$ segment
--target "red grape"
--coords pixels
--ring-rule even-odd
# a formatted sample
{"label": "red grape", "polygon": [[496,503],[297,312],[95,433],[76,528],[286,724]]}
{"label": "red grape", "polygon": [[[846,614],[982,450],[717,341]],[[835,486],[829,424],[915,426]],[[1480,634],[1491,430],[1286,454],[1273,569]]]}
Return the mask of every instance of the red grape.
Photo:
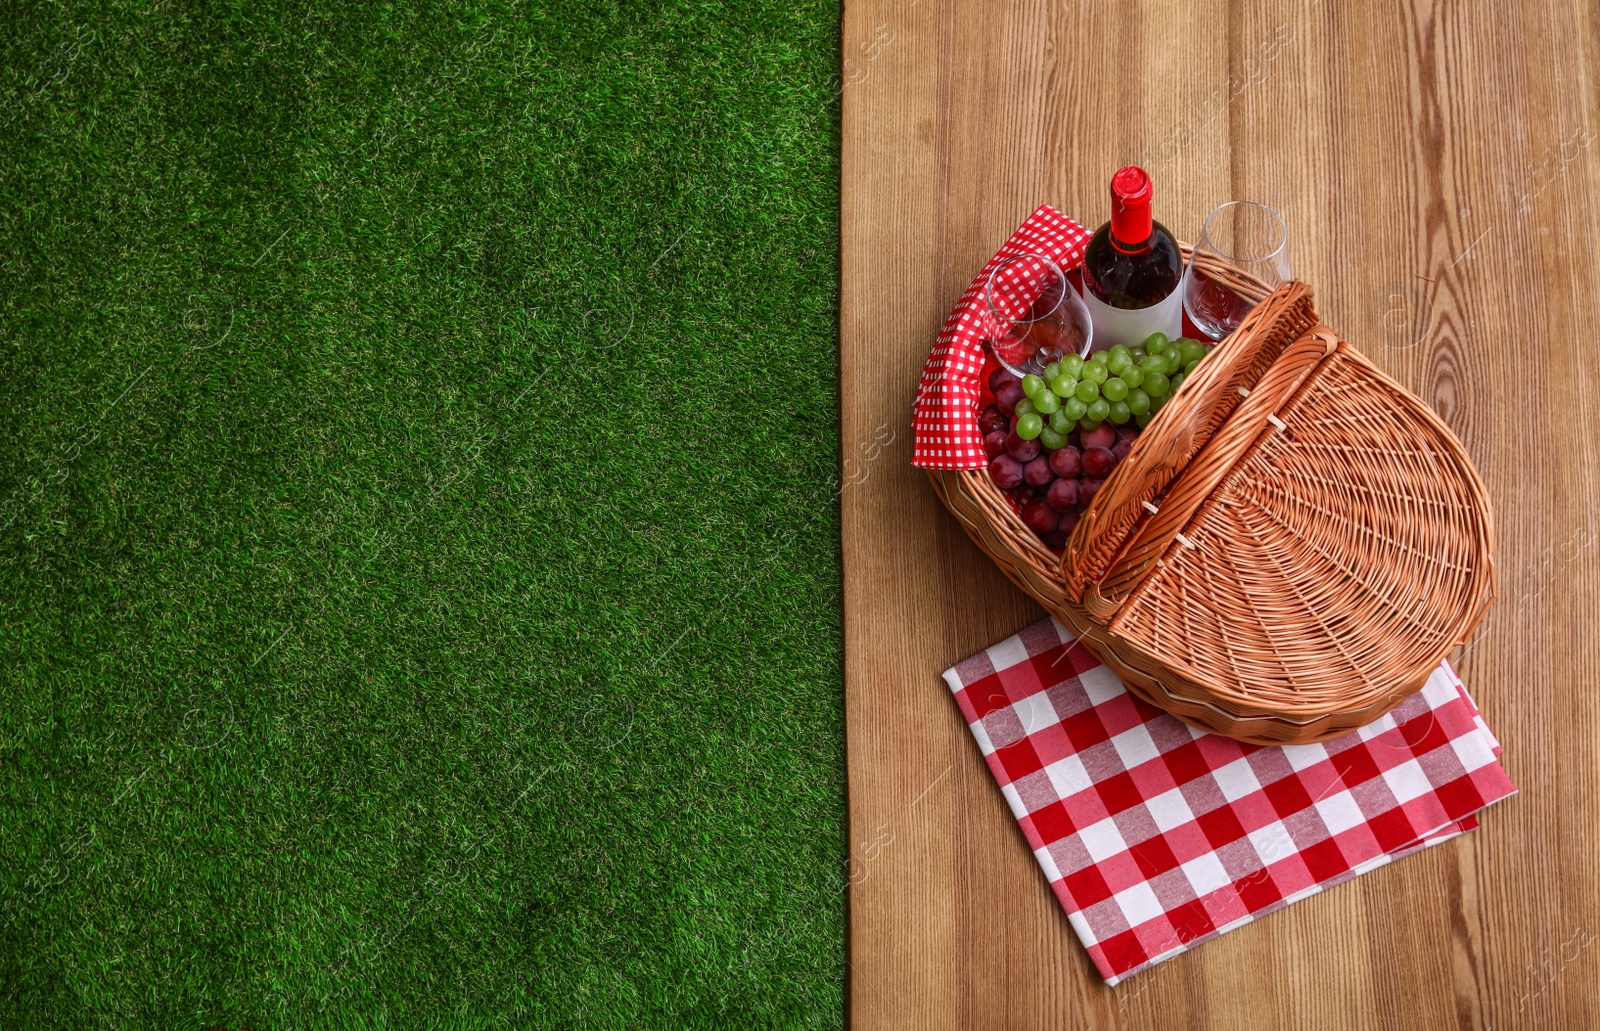
{"label": "red grape", "polygon": [[1074,507],[1079,497],[1079,480],[1072,478],[1062,478],[1054,481],[1050,486],[1046,497],[1049,504],[1058,511],[1066,512]]}
{"label": "red grape", "polygon": [[1058,531],[1064,535],[1070,535],[1077,524],[1080,518],[1079,514],[1075,511],[1069,511],[1061,514],[1058,526]]}
{"label": "red grape", "polygon": [[1000,412],[1009,419],[1014,414],[1016,406],[1025,396],[1024,392],[1019,381],[1013,380],[1003,384],[995,392],[995,401]]}
{"label": "red grape", "polygon": [[1128,453],[1132,450],[1134,443],[1133,439],[1119,439],[1115,446],[1112,448],[1112,452],[1118,462],[1127,457]]}
{"label": "red grape", "polygon": [[1004,367],[998,367],[989,374],[988,385],[991,391],[997,393],[1004,383],[1016,383],[1020,385],[1020,379]]}
{"label": "red grape", "polygon": [[1053,551],[1058,553],[1064,551],[1067,543],[1068,535],[1058,529],[1042,536],[1043,544]]}
{"label": "red grape", "polygon": [[986,435],[998,429],[1004,430],[1009,428],[1007,418],[996,405],[989,405],[982,413],[979,420],[980,432]]}
{"label": "red grape", "polygon": [[1045,534],[1055,530],[1059,524],[1059,513],[1048,505],[1043,499],[1034,499],[1024,506],[1022,514],[1023,522],[1038,534]]}
{"label": "red grape", "polygon": [[1082,470],[1087,477],[1103,478],[1110,474],[1116,463],[1116,457],[1110,449],[1102,446],[1091,446],[1084,451],[1082,459]]}
{"label": "red grape", "polygon": [[993,458],[1005,452],[1008,435],[1004,429],[999,429],[987,433],[983,439],[983,444],[987,457]]}
{"label": "red grape", "polygon": [[1081,431],[1080,436],[1085,449],[1100,447],[1108,449],[1115,443],[1116,436],[1115,427],[1110,422],[1104,422],[1093,429]]}
{"label": "red grape", "polygon": [[1030,461],[1039,455],[1041,448],[1040,442],[1036,438],[1032,440],[1024,440],[1014,430],[1007,436],[1006,449],[1010,456],[1020,462]]}
{"label": "red grape", "polygon": [[1008,490],[1019,486],[1023,481],[1023,465],[1010,455],[1002,454],[991,461],[989,468],[991,478],[998,487]]}
{"label": "red grape", "polygon": [[1024,479],[1030,485],[1036,487],[1043,487],[1051,483],[1055,475],[1052,471],[1049,460],[1042,454],[1026,462],[1024,469]]}
{"label": "red grape", "polygon": [[1104,482],[1103,478],[1085,477],[1079,481],[1079,503],[1087,506],[1091,501]]}
{"label": "red grape", "polygon": [[1132,441],[1136,439],[1139,433],[1138,427],[1131,424],[1126,424],[1116,427],[1116,436],[1118,441]]}
{"label": "red grape", "polygon": [[1082,455],[1079,449],[1069,444],[1051,454],[1050,459],[1051,469],[1058,475],[1064,477],[1076,477],[1080,475],[1082,467]]}

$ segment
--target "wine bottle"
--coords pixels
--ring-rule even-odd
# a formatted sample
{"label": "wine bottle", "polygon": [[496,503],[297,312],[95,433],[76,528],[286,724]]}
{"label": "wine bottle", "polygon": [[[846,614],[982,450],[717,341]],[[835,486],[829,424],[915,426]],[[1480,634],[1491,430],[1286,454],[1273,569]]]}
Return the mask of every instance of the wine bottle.
{"label": "wine bottle", "polygon": [[1103,350],[1120,343],[1132,346],[1158,331],[1173,339],[1181,336],[1183,314],[1181,284],[1183,269],[1180,247],[1165,227],[1153,220],[1151,211],[1152,185],[1149,175],[1136,165],[1121,168],[1111,179],[1111,219],[1096,232],[1087,246],[1083,268],[1084,298],[1090,311],[1093,328],[1093,350]]}

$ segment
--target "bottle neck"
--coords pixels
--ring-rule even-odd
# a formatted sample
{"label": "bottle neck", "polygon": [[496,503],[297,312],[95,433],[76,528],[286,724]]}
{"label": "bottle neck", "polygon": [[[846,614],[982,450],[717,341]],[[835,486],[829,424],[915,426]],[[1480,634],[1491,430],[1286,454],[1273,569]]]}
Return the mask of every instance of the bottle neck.
{"label": "bottle neck", "polygon": [[1113,246],[1119,251],[1125,253],[1135,253],[1149,250],[1153,236],[1153,221],[1149,203],[1124,204],[1114,197],[1110,225],[1110,236]]}
{"label": "bottle neck", "polygon": [[1151,211],[1152,185],[1147,172],[1137,166],[1127,166],[1117,172],[1112,178],[1110,189],[1111,204],[1110,235],[1116,249],[1125,253],[1135,253],[1149,249],[1153,235],[1153,220]]}

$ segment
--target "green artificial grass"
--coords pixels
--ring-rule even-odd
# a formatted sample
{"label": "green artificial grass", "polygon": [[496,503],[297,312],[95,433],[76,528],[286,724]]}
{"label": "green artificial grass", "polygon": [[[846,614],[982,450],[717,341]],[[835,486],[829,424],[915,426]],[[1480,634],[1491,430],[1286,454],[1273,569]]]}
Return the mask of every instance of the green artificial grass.
{"label": "green artificial grass", "polygon": [[836,493],[838,4],[814,1],[382,5],[70,3],[7,5],[0,53],[0,802],[0,1028],[836,1027],[843,1022],[845,825]]}

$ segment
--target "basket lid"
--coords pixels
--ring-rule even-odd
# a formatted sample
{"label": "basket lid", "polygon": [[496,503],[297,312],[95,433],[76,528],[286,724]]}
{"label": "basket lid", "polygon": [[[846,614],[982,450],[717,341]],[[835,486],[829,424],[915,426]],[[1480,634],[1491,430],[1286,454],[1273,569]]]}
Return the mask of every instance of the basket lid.
{"label": "basket lid", "polygon": [[[1467,640],[1493,596],[1492,518],[1484,486],[1461,442],[1421,400],[1385,375],[1324,326],[1303,341],[1325,355],[1264,420],[1245,417],[1261,413],[1241,410],[1213,442],[1213,448],[1242,447],[1157,563],[1120,607],[1106,629],[1118,646],[1161,658],[1168,691],[1240,716],[1306,720],[1355,711],[1385,711],[1424,680],[1450,650]],[[1197,463],[1167,498],[1172,504],[1203,463]],[[1248,404],[1271,392],[1265,383]]]}
{"label": "basket lid", "polygon": [[[1317,323],[1309,286],[1291,280],[1270,293],[1195,371],[1134,442],[1133,448],[1102,486],[1069,541],[1061,562],[1069,598],[1082,605],[1087,588],[1101,577],[1140,520],[1237,407],[1249,391],[1290,343]],[[1248,298],[1267,293],[1258,280],[1233,284]],[[1103,622],[1110,613],[1090,612]]]}

